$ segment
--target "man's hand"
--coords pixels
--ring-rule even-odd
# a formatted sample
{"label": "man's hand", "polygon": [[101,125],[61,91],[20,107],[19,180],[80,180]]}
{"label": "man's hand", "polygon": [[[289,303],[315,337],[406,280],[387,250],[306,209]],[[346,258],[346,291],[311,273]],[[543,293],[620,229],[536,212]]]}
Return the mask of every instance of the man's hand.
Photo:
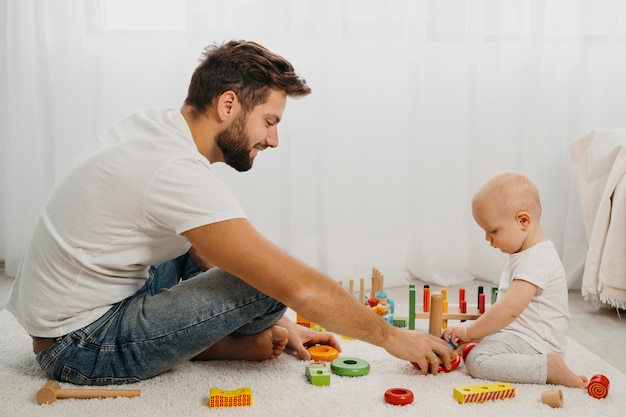
{"label": "man's hand", "polygon": [[413,330],[408,330],[396,329],[393,335],[383,347],[391,354],[395,357],[419,364],[422,374],[426,374],[430,368],[432,374],[436,374],[441,362],[447,370],[451,369],[451,360],[454,356],[454,352],[444,340],[438,337],[426,333]]}
{"label": "man's hand", "polygon": [[318,332],[293,322],[287,318],[284,317],[279,320],[277,324],[285,328],[289,331],[288,340],[288,346],[293,349],[300,360],[311,360],[307,347],[318,344],[331,346],[341,353],[341,348],[338,342],[332,333],[324,332]]}

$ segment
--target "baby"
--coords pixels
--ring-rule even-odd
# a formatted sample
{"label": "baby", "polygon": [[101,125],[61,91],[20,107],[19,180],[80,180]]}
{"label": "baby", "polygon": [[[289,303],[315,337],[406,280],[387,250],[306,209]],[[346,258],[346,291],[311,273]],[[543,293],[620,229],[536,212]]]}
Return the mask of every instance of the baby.
{"label": "baby", "polygon": [[485,232],[485,239],[494,247],[509,255],[508,262],[500,278],[497,302],[475,321],[446,329],[442,337],[457,346],[474,341],[480,341],[468,354],[465,362],[468,373],[476,378],[516,383],[554,384],[570,387],[587,387],[588,379],[573,373],[563,359],[567,341],[566,332],[570,319],[568,304],[568,292],[564,269],[554,245],[544,234],[540,226],[540,219],[542,210],[538,191],[534,184],[525,176],[515,172],[502,172],[493,176],[476,191],[472,203],[472,211],[475,221]]}

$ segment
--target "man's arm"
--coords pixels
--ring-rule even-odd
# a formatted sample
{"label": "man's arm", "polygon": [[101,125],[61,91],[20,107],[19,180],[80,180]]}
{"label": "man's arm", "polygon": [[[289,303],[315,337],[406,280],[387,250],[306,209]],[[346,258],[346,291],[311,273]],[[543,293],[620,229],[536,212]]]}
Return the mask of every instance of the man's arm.
{"label": "man's arm", "polygon": [[211,260],[198,251],[193,245],[189,251],[190,254],[196,264],[202,271],[206,271],[216,266],[216,265],[211,262]]}
{"label": "man's arm", "polygon": [[397,329],[367,307],[361,304],[348,292],[340,289],[339,285],[329,277],[291,256],[260,234],[247,219],[233,219],[195,228],[183,233],[200,255],[224,270],[240,278],[260,291],[278,300],[309,319],[334,332],[359,339],[384,348],[394,356],[418,363],[423,371],[428,369],[426,359],[435,360],[435,352],[441,356],[445,365],[449,367],[452,351],[442,339],[424,333]]}

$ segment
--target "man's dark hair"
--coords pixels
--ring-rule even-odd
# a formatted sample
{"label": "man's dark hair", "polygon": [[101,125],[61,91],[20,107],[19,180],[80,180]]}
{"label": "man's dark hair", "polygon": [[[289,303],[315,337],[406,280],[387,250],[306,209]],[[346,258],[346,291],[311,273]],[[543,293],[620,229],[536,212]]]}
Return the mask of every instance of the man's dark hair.
{"label": "man's dark hair", "polygon": [[300,78],[295,72],[292,64],[282,57],[251,41],[234,40],[220,45],[213,45],[206,48],[203,59],[192,75],[185,104],[190,105],[200,114],[210,107],[214,99],[226,91],[232,90],[236,93],[244,112],[248,112],[258,105],[267,102],[271,89],[278,89],[286,92],[287,96],[296,97],[309,95],[311,90],[304,79]]}

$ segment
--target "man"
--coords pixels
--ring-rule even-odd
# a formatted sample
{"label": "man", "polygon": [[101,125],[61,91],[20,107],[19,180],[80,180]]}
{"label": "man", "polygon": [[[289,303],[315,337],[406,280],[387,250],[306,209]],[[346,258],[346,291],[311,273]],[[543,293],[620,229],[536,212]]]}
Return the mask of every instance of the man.
{"label": "man", "polygon": [[311,90],[285,59],[252,42],[234,41],[210,48],[193,75],[183,109],[149,109],[132,114],[103,135],[80,156],[72,170],[55,187],[44,208],[12,289],[8,307],[32,337],[38,362],[51,378],[78,384],[100,385],[132,382],[158,375],[189,359],[230,359],[263,360],[279,356],[289,345],[301,359],[309,359],[305,346],[321,342],[341,349],[332,334],[313,332],[283,317],[286,305],[328,329],[381,346],[394,356],[417,363],[424,369],[440,357],[448,368],[452,351],[443,340],[423,333],[396,329],[337,286],[333,280],[294,258],[263,237],[246,218],[237,200],[211,171],[211,163],[224,162],[241,171],[249,170],[258,152],[278,145],[277,128],[289,97],[307,96]]}

